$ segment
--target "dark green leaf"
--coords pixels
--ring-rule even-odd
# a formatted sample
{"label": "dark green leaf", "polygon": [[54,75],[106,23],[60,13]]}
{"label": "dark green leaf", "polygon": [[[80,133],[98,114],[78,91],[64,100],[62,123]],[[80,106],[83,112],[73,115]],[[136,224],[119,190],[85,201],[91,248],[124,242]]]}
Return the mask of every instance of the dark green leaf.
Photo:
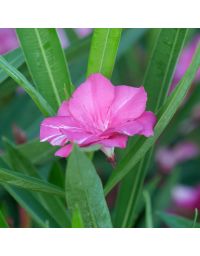
{"label": "dark green leaf", "polygon": [[40,94],[30,83],[18,70],[13,67],[1,56],[0,57],[0,66],[10,77],[26,91],[44,115],[53,115],[54,113],[53,109],[50,106],[46,101]]}
{"label": "dark green leaf", "polygon": [[[177,215],[169,214],[162,212],[158,212],[157,214],[162,221],[168,226],[172,228],[192,228],[194,223],[193,222],[193,221],[183,217]],[[196,223],[194,227],[196,228],[200,228],[200,223]]]}
{"label": "dark green leaf", "polygon": [[105,192],[106,194],[121,180],[129,173],[132,169],[144,156],[147,151],[151,148],[165,128],[173,116],[180,105],[186,94],[191,85],[191,84],[200,65],[200,47],[198,47],[192,62],[190,66],[174,91],[170,96],[166,102],[159,111],[157,115],[157,123],[154,130],[154,136],[149,138],[145,138],[141,137],[135,144],[130,147],[126,154],[123,158],[118,165],[116,169],[111,176],[105,188]]}
{"label": "dark green leaf", "polygon": [[63,100],[67,99],[71,95],[72,89],[72,85],[70,76],[68,68],[60,42],[57,33],[55,29],[33,28],[29,28],[25,29],[23,28],[21,29],[17,29],[17,34],[19,38],[22,49],[25,56],[26,61],[34,82],[42,96],[43,96],[55,111],[57,110]]}
{"label": "dark green leaf", "polygon": [[6,221],[6,220],[1,211],[0,212],[0,228],[9,228],[9,226],[7,222]]}
{"label": "dark green leaf", "polygon": [[107,207],[103,192],[102,184],[90,160],[86,156],[83,152],[82,152],[75,146],[72,153],[69,158],[68,163],[66,175],[66,195],[67,203],[72,214],[78,208],[82,217],[83,221],[85,227],[112,227],[109,211]]}
{"label": "dark green leaf", "polygon": [[[65,204],[61,201],[61,199],[51,195],[50,196],[46,194],[42,193],[37,193],[37,197],[36,197],[39,201],[46,209],[55,221],[62,227],[68,227],[70,226],[70,222],[69,222],[66,208]],[[8,152],[10,168],[11,168],[16,171],[19,170],[23,172],[24,174],[32,176],[37,178],[41,178],[40,177],[37,170],[28,158],[27,158],[17,150],[16,149],[10,142],[6,141],[5,140],[5,144]]]}
{"label": "dark green leaf", "polygon": [[[154,111],[158,111],[158,110],[166,100],[168,92],[172,79],[174,70],[180,54],[182,49],[184,45],[187,34],[187,29],[161,29],[157,31],[157,35],[155,43],[145,75],[144,82],[144,86],[148,96],[148,109]],[[142,188],[145,176],[147,172],[149,164],[150,164],[153,151],[151,149],[143,158],[141,162],[136,165],[126,179],[122,182],[120,190],[119,195],[120,196],[121,191],[126,190],[128,186],[129,188],[126,194],[131,195],[121,199],[122,201],[126,201],[127,203],[123,209],[124,211],[124,215],[121,221],[123,226],[131,226],[133,222],[134,211],[139,197],[142,192]],[[120,204],[116,206],[119,208]]]}
{"label": "dark green leaf", "polygon": [[18,172],[13,171],[6,169],[0,167],[0,183],[5,184],[7,184],[15,186],[32,191],[42,192],[54,195],[63,196],[64,196],[64,192],[59,188],[51,184],[36,178],[30,177],[26,175],[22,174]]}

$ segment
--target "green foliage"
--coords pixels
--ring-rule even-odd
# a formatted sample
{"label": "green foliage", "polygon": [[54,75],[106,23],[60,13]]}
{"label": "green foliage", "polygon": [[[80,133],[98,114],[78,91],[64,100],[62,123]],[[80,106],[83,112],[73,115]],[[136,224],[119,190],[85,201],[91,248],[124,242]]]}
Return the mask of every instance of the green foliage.
{"label": "green foliage", "polygon": [[109,78],[111,77],[116,57],[119,44],[120,40],[121,34],[122,29],[118,29],[102,28],[98,29],[97,27],[94,32],[92,40],[91,48],[89,57],[87,73],[87,76],[94,73],[101,73],[105,76]]}
{"label": "green foliage", "polygon": [[[147,68],[145,75],[144,82],[144,86],[148,94],[148,109],[153,111],[157,111],[162,105],[166,100],[167,95],[172,79],[175,67],[179,56],[185,42],[186,37],[187,33],[187,29],[160,29],[156,31],[157,35],[155,41],[155,42]],[[119,209],[122,201],[125,201],[126,203],[124,207],[124,213],[123,217],[116,215],[118,225],[127,226],[131,226],[133,222],[134,213],[139,196],[142,191],[143,184],[148,167],[151,161],[152,155],[152,150],[150,150],[144,157],[141,162],[136,165],[131,172],[124,180],[121,185],[120,191],[118,197],[120,198],[118,201],[117,209]],[[125,196],[125,199],[121,195],[125,189],[127,194],[131,196]],[[127,187],[130,189],[127,192]],[[120,208],[120,213],[122,210]]]}
{"label": "green foliage", "polygon": [[56,112],[57,109],[63,100],[69,98],[73,89],[70,76],[64,54],[62,49],[55,29],[45,29],[29,28],[27,29],[17,29],[17,32],[23,52],[24,53],[26,62],[28,66],[34,82],[36,86],[41,94]]}
{"label": "green foliage", "polygon": [[158,212],[157,214],[162,221],[168,226],[172,228],[200,228],[200,223],[196,223],[196,220],[195,222],[186,218],[180,216],[169,214],[164,213],[162,212]]}
{"label": "green foliage", "polygon": [[67,203],[72,214],[79,209],[80,213],[80,216],[82,216],[84,227],[112,227],[109,211],[104,198],[103,189],[101,182],[98,176],[94,167],[91,162],[86,156],[83,152],[82,152],[75,146],[72,153],[69,158],[68,163],[66,174],[66,184],[65,186]]}
{"label": "green foliage", "polygon": [[[200,48],[196,51],[192,63],[172,94],[168,96],[176,65],[185,43],[190,40],[199,31],[191,29],[126,29],[108,28],[94,29],[93,34],[81,39],[73,28],[63,29],[71,45],[63,50],[55,29],[29,28],[31,29],[16,29],[21,47],[0,57],[0,134],[9,138],[9,140],[4,139],[0,144],[0,227],[8,227],[7,220],[9,215],[15,226],[20,226],[19,206],[24,208],[30,219],[30,227],[69,227],[76,228],[99,227],[161,227],[165,225],[169,227],[199,227],[197,208],[192,221],[181,216],[164,213],[167,209],[173,206],[171,198],[173,188],[180,183],[199,186],[200,177],[198,173],[199,156],[175,167],[170,175],[158,173],[159,168],[154,159],[155,144],[165,146],[169,144],[175,144],[183,139],[191,140],[200,146],[198,121],[192,117],[193,109],[199,101],[199,86],[191,87],[196,72],[200,65]],[[40,143],[38,136],[40,123],[44,116],[54,116],[62,101],[70,97],[74,89],[74,85],[78,86],[88,76],[94,73],[100,73],[112,80],[114,84],[124,84],[136,86],[143,84],[148,96],[147,109],[156,113],[157,119],[154,136],[149,138],[134,136],[129,142],[126,150],[115,150],[117,166],[113,168],[101,152],[93,151],[75,146],[71,155],[67,160],[53,157],[57,147],[53,147],[47,143]],[[25,143],[21,145],[15,145],[9,141],[17,141],[17,136],[14,131],[15,126],[20,128],[25,136]],[[15,92],[19,85],[25,90],[25,94],[21,92]],[[112,193],[105,199],[106,195],[113,189]],[[185,132],[183,127],[184,121],[187,128]],[[189,94],[184,98],[190,88]]]}
{"label": "green foliage", "polygon": [[9,226],[5,219],[5,218],[0,210],[0,228],[8,228]]}
{"label": "green foliage", "polygon": [[178,108],[185,96],[194,78],[197,71],[200,66],[200,48],[199,46],[194,57],[192,63],[182,79],[174,91],[170,96],[166,102],[161,108],[157,114],[157,123],[154,130],[154,136],[149,138],[141,138],[131,147],[129,149],[127,153],[120,162],[117,167],[115,171],[110,178],[105,188],[105,195],[121,180],[126,176],[129,172],[138,162],[153,145],[166,127]]}

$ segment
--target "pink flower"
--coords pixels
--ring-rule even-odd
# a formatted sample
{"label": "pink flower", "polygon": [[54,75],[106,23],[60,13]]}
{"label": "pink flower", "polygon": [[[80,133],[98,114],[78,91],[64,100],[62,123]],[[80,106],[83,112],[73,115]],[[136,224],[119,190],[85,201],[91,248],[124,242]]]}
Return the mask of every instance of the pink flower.
{"label": "pink flower", "polygon": [[75,28],[76,31],[80,38],[81,37],[82,38],[88,36],[92,31],[92,29],[90,28]]}
{"label": "pink flower", "polygon": [[41,123],[40,134],[40,139],[42,142],[47,141],[54,146],[62,146],[55,154],[56,156],[67,157],[70,153],[72,149],[72,145],[69,142],[78,144],[81,147],[89,147],[93,145],[99,145],[100,149],[112,160],[114,157],[114,147],[125,148],[129,136],[137,135],[143,135],[148,137],[153,135],[153,130],[156,120],[155,115],[151,112],[145,112],[147,97],[147,95],[143,87],[137,88],[123,85],[119,86],[113,86],[111,82],[101,74],[93,74],[83,83],[75,91],[69,101],[64,101],[58,111],[57,116],[47,118]]}
{"label": "pink flower", "polygon": [[60,40],[62,47],[62,48],[66,49],[65,48],[69,47],[69,41],[65,33],[64,29],[60,28],[55,29],[57,30],[58,36]]}
{"label": "pink flower", "polygon": [[[181,79],[185,73],[191,63],[192,59],[197,47],[200,42],[200,36],[196,36],[192,41],[183,51],[176,67],[175,73],[170,90],[171,91],[172,91]],[[199,81],[200,79],[200,68],[196,74],[195,81]]]}
{"label": "pink flower", "polygon": [[172,198],[173,202],[176,206],[176,207],[193,211],[196,208],[200,209],[200,186],[192,187],[181,185],[177,185],[172,191]]}
{"label": "pink flower", "polygon": [[156,155],[156,159],[158,163],[164,172],[169,172],[179,163],[183,162],[196,156],[199,154],[199,149],[196,144],[189,142],[182,142],[184,143],[180,143],[173,148],[171,149],[165,148],[161,148],[157,151]]}
{"label": "pink flower", "polygon": [[18,47],[18,43],[17,38],[15,31],[15,29],[9,28],[0,28],[0,54],[4,54],[8,52],[9,51],[13,50]]}

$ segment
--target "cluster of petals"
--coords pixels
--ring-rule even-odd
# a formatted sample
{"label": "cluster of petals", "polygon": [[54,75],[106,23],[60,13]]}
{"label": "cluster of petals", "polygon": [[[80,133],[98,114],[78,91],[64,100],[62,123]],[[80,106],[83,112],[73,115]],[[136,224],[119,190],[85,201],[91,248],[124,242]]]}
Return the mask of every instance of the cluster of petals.
{"label": "cluster of petals", "polygon": [[114,147],[124,148],[126,147],[128,136],[141,135],[148,137],[153,135],[153,130],[156,120],[155,115],[151,112],[145,111],[147,98],[147,95],[143,87],[138,88],[124,85],[117,86],[113,86],[111,82],[101,74],[93,74],[88,77],[86,81],[79,86],[74,92],[72,96],[68,101],[64,101],[60,107],[56,116],[44,119],[40,128],[40,139],[42,142],[47,141],[52,145],[62,147],[54,154],[61,157],[67,157],[70,153],[72,149],[72,144],[75,143],[82,147],[89,147],[97,144],[103,152],[110,158],[114,157]]}

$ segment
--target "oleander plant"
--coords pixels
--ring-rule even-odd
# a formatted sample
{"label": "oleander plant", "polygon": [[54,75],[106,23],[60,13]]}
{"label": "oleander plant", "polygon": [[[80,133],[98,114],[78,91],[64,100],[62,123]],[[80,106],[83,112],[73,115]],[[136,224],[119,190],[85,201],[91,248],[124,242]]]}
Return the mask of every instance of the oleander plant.
{"label": "oleander plant", "polygon": [[155,228],[169,227],[174,228],[200,228],[199,210],[200,205],[200,30],[180,28],[157,29],[83,28],[0,28],[0,228]]}

